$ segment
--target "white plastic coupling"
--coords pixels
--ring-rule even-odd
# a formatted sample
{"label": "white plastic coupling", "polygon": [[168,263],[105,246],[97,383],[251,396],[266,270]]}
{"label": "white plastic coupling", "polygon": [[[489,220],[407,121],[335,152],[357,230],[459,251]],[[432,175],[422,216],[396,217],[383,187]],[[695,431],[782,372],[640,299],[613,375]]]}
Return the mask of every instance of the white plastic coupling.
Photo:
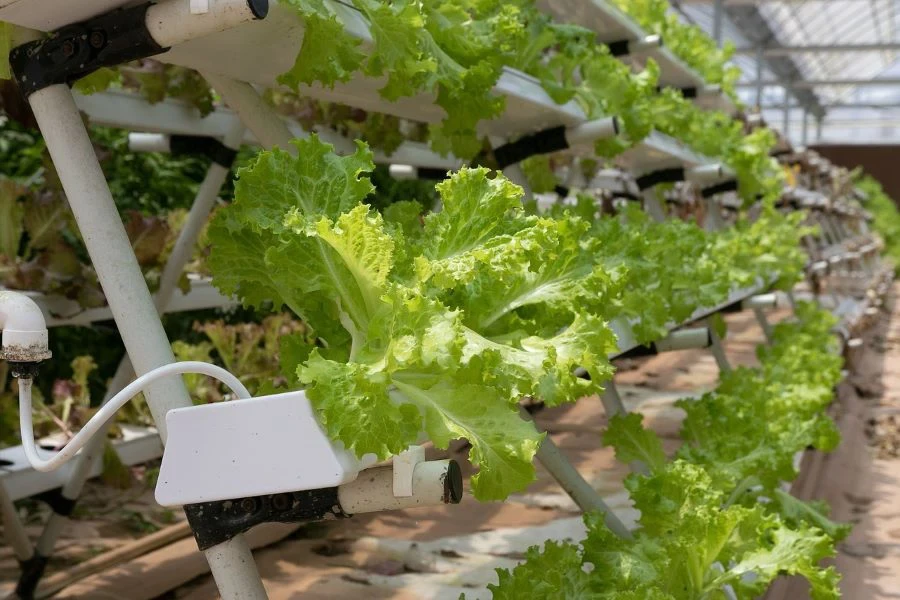
{"label": "white plastic coupling", "polygon": [[414,180],[418,178],[418,170],[414,165],[398,164],[391,164],[389,168],[389,173],[392,178],[399,180]]}
{"label": "white plastic coupling", "polygon": [[711,337],[708,327],[697,327],[677,330],[672,332],[665,338],[654,343],[657,352],[664,352],[700,348],[708,348],[711,344]]}
{"label": "white plastic coupling", "polygon": [[648,35],[643,38],[629,43],[629,54],[636,55],[657,49],[663,46],[663,39],[660,35],[652,34],[653,35]]}
{"label": "white plastic coupling", "polygon": [[411,495],[398,497],[394,493],[394,467],[390,466],[371,468],[360,472],[356,480],[338,487],[338,499],[343,512],[350,514],[356,514],[444,504],[456,504],[460,502],[463,492],[461,471],[458,464],[452,460],[418,462],[412,470]]}
{"label": "white plastic coupling", "polygon": [[417,465],[425,461],[425,452],[422,446],[412,445],[405,451],[394,457],[393,462],[393,493],[395,497],[409,497],[413,496],[413,475]]}
{"label": "white plastic coupling", "polygon": [[777,299],[777,295],[774,293],[770,293],[766,294],[761,294],[753,296],[742,301],[742,309],[772,309],[776,308],[778,304]]}
{"label": "white plastic coupling", "polygon": [[685,170],[685,179],[693,183],[704,184],[713,183],[720,180],[727,175],[727,170],[720,164],[710,164],[693,167]]}
{"label": "white plastic coupling", "polygon": [[702,87],[697,90],[697,97],[714,97],[722,95],[722,89],[721,85],[715,84],[710,84]]}
{"label": "white plastic coupling", "polygon": [[809,268],[809,271],[815,274],[820,274],[824,273],[828,271],[828,262],[823,260],[812,263]]}
{"label": "white plastic coupling", "polygon": [[128,140],[129,150],[133,152],[157,152],[168,153],[171,151],[170,142],[170,136],[165,134],[133,132],[128,134]]}
{"label": "white plastic coupling", "polygon": [[211,3],[206,12],[194,12],[192,0],[163,0],[148,8],[145,21],[148,32],[155,42],[166,48],[191,40],[232,28],[243,23],[264,18],[268,12],[269,4],[268,0],[217,0]]}
{"label": "white plastic coupling", "polygon": [[0,291],[0,329],[2,329],[2,344],[0,344],[0,359],[17,362],[38,362],[51,358],[51,353],[48,344],[48,333],[44,316],[40,308],[32,299],[21,293],[9,291]]}
{"label": "white plastic coupling", "polygon": [[567,128],[565,132],[565,138],[569,147],[592,143],[598,140],[613,138],[619,134],[621,129],[619,121],[617,117],[614,116],[590,121]]}

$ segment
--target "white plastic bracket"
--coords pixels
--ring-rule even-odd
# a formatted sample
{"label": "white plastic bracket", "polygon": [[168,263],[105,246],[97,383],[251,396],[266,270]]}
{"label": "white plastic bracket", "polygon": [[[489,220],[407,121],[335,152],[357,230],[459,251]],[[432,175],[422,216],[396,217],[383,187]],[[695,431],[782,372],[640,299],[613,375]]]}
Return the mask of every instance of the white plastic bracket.
{"label": "white plastic bracket", "polygon": [[413,445],[393,458],[393,495],[396,497],[409,497],[413,496],[413,477],[416,466],[425,461],[425,452],[422,446]]}
{"label": "white plastic bracket", "polygon": [[190,0],[190,10],[191,14],[204,14],[209,12],[209,0]]}

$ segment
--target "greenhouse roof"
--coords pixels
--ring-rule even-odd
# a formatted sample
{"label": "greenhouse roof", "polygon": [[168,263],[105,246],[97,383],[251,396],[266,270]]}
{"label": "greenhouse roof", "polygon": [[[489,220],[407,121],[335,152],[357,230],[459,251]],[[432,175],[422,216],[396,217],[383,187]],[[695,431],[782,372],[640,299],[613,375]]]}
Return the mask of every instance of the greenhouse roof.
{"label": "greenhouse roof", "polygon": [[[807,114],[807,142],[837,143],[898,143],[896,129],[900,122],[900,38],[897,34],[899,9],[897,0],[718,0],[722,11],[722,39],[733,43],[737,50],[733,61],[742,71],[738,92],[741,100],[749,106],[761,105],[765,119],[778,128],[784,128],[785,90],[788,94],[788,132],[794,143],[803,143],[803,115]],[[673,0],[673,4],[684,19],[715,35],[717,0]],[[817,133],[815,119],[823,115],[821,134]]]}

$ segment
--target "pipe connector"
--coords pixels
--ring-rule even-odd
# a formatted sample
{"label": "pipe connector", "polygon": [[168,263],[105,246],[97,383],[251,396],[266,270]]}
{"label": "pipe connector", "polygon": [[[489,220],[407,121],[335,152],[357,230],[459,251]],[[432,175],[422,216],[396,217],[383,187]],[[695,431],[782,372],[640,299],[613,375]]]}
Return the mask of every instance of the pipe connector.
{"label": "pipe connector", "polygon": [[0,359],[12,362],[37,363],[51,358],[48,342],[48,332],[44,316],[40,308],[32,299],[21,293],[9,291],[0,291],[0,329],[2,329],[2,344],[0,344]]}

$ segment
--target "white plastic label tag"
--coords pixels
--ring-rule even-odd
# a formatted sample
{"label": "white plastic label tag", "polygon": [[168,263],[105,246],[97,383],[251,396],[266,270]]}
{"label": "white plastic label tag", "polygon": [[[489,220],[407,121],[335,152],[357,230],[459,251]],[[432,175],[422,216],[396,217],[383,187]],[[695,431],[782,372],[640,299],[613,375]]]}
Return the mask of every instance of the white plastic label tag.
{"label": "white plastic label tag", "polygon": [[190,0],[190,10],[191,14],[204,14],[209,12],[209,0]]}

